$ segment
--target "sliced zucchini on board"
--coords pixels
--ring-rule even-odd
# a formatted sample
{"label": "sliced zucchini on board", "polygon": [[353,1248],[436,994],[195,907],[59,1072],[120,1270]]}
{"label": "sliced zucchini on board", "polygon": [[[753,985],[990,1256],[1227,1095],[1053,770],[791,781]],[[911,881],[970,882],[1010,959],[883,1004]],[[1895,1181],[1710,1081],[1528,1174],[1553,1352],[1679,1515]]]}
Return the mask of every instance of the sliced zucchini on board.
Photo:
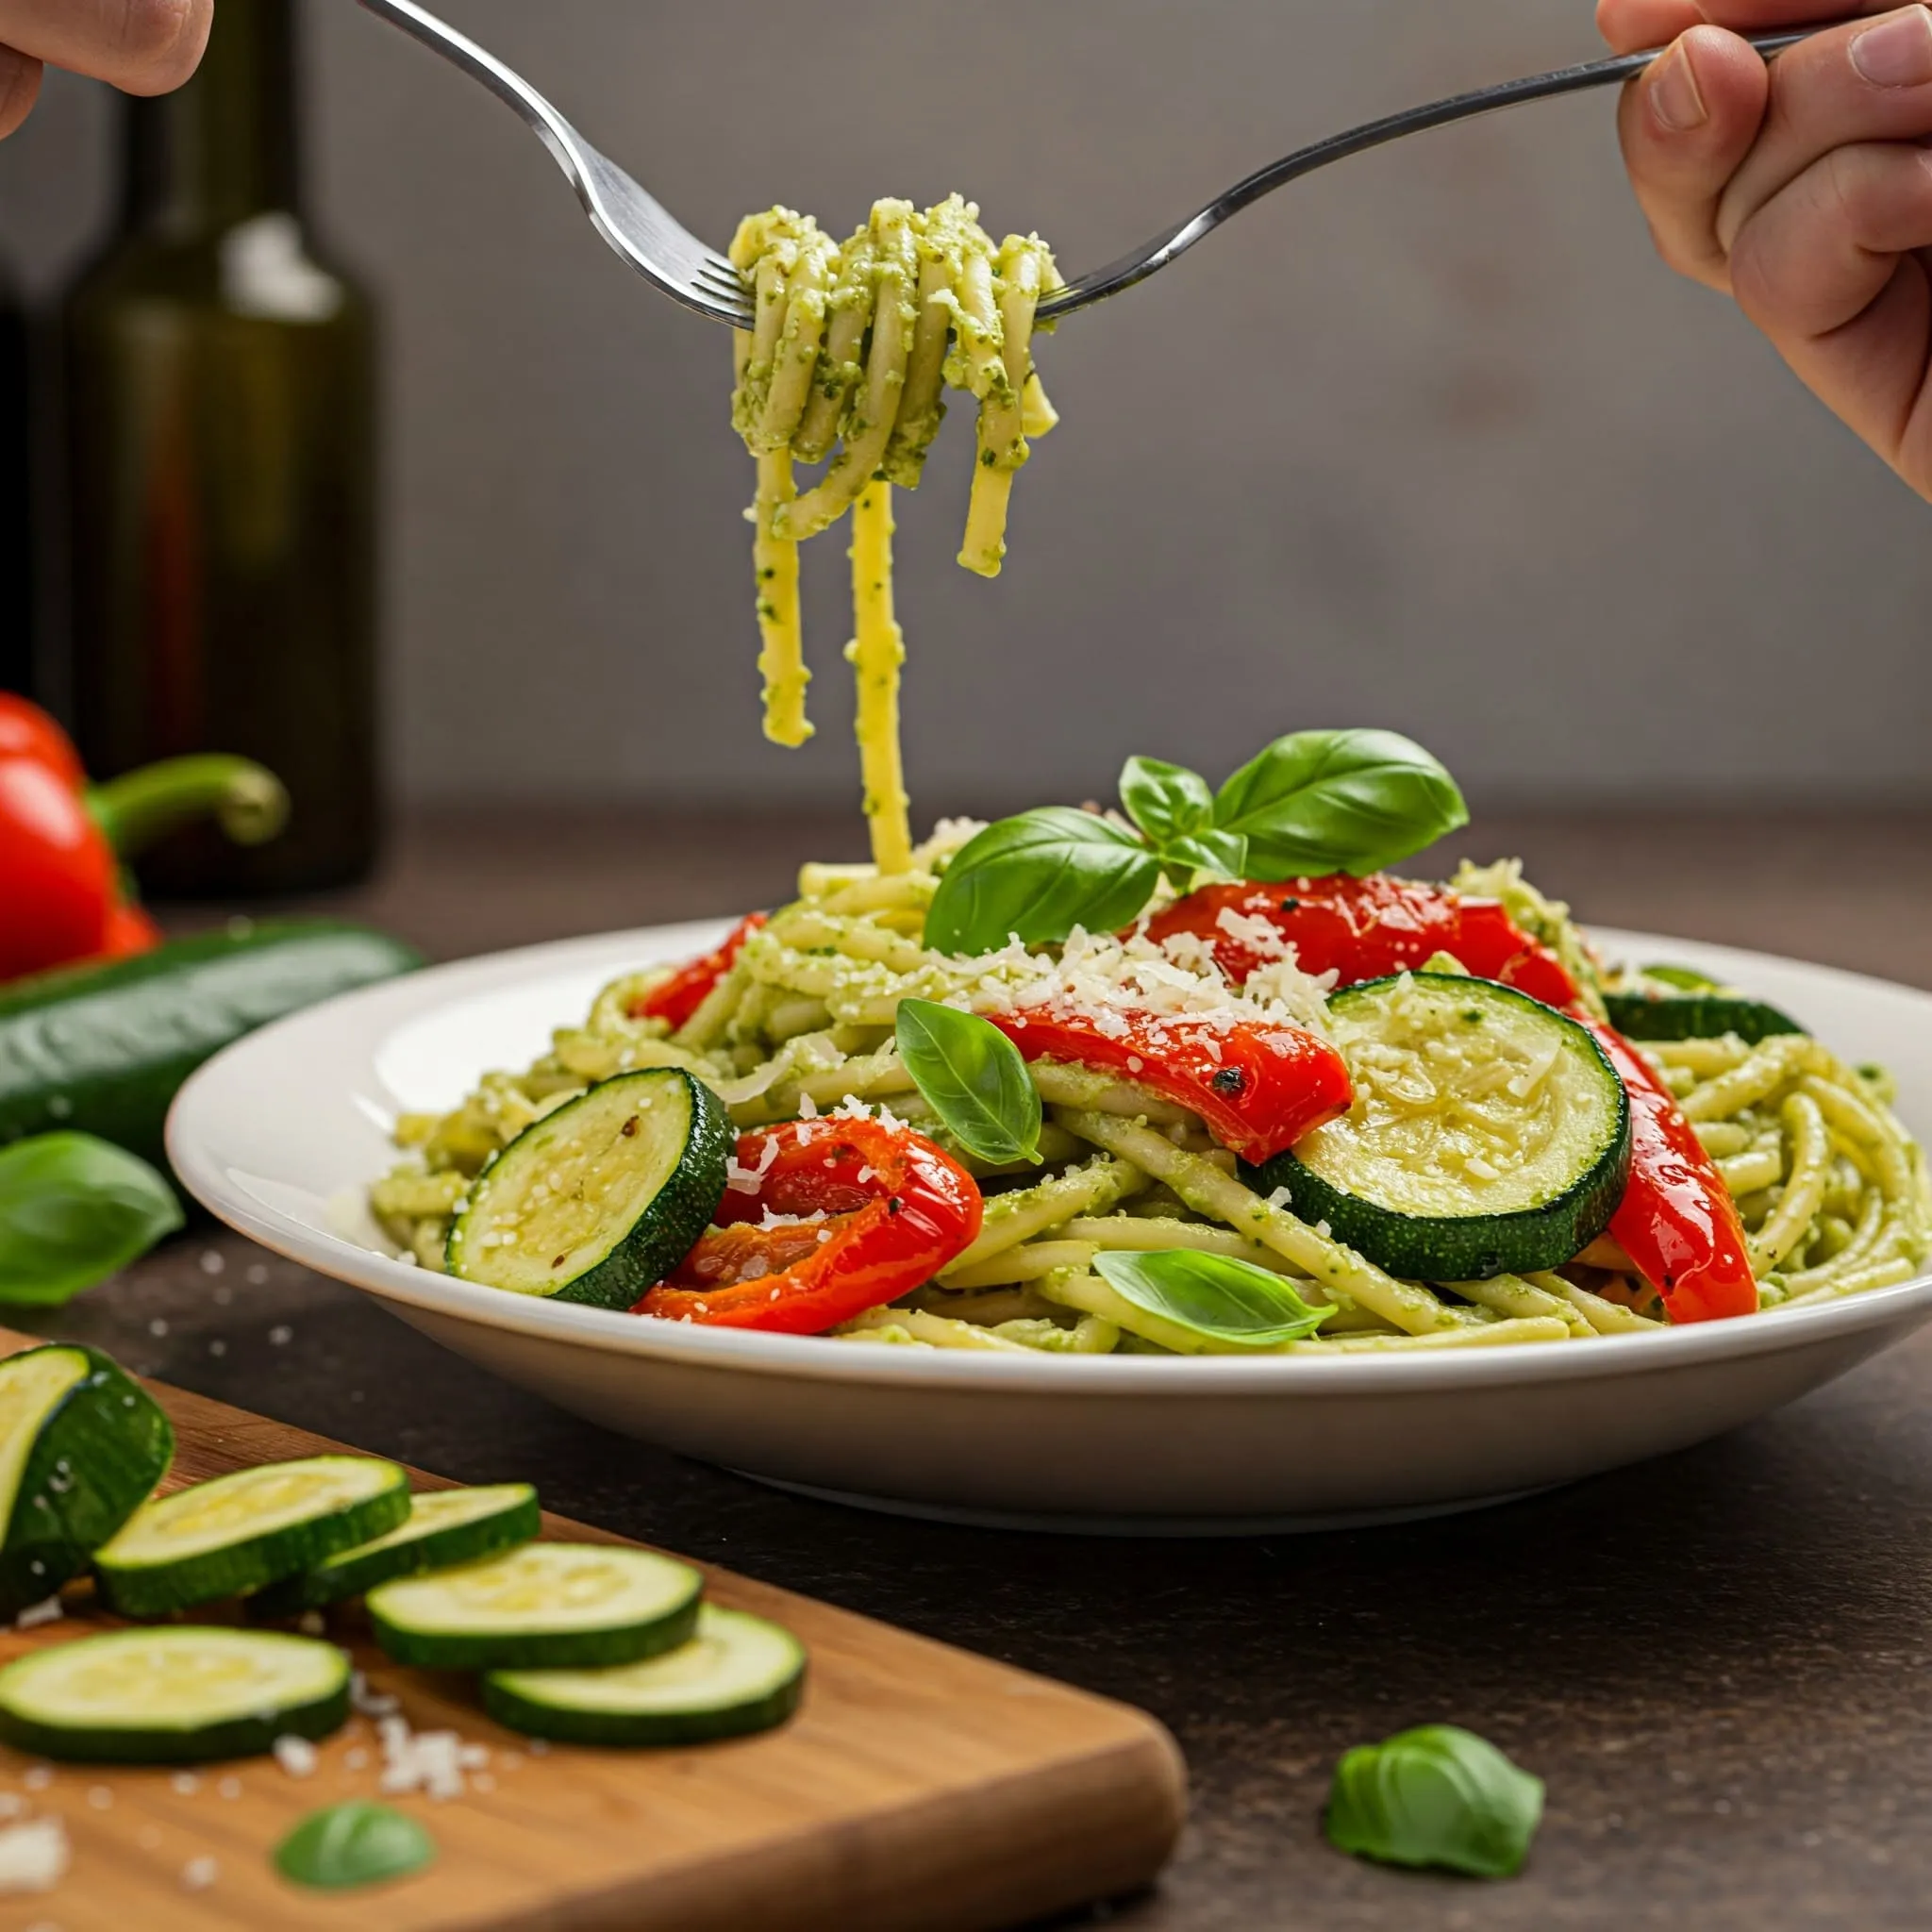
{"label": "sliced zucchini on board", "polygon": [[236,1471],[155,1500],[142,1507],[93,1557],[97,1580],[109,1607],[125,1616],[151,1616],[227,1596],[250,1593],[399,1526],[410,1513],[407,1473],[394,1462],[352,1456],[325,1456]]}
{"label": "sliced zucchini on board", "polygon": [[373,1541],[343,1551],[260,1592],[255,1607],[269,1616],[292,1614],[359,1594],[393,1578],[464,1563],[506,1551],[535,1539],[541,1531],[541,1514],[536,1490],[526,1482],[429,1491],[412,1496],[409,1514],[400,1526]]}
{"label": "sliced zucchini on board", "polygon": [[695,1629],[703,1583],[699,1571],[637,1547],[593,1543],[538,1542],[480,1562],[381,1585],[367,1595],[366,1607],[376,1639],[388,1655],[402,1662],[437,1670],[591,1669],[635,1661],[684,1644]]}
{"label": "sliced zucchini on board", "polygon": [[724,1195],[734,1133],[722,1104],[711,1091],[680,1069],[656,1068],[608,1078],[532,1124],[495,1156],[474,1183],[448,1237],[445,1257],[451,1274],[512,1292],[615,1308],[629,1308],[692,1248]]}
{"label": "sliced zucchini on board", "polygon": [[1292,1210],[1400,1277],[1447,1283],[1556,1267],[1573,1258],[1606,1228],[1626,1185],[1631,1149],[1627,1095],[1614,1069],[1588,1030],[1536,1000],[1491,981],[1418,973],[1359,985],[1334,995],[1329,1006],[1335,1038],[1349,1066],[1356,1097],[1348,1115],[1315,1131],[1259,1171],[1256,1184],[1263,1193],[1286,1186]]}
{"label": "sliced zucchini on board", "polygon": [[0,1619],[9,1620],[85,1570],[93,1551],[116,1533],[165,1473],[172,1456],[173,1431],[160,1407],[109,1358],[82,1345],[61,1343],[26,1350],[0,1361]]}
{"label": "sliced zucchini on board", "polygon": [[36,1650],[0,1671],[0,1739],[19,1750],[46,1757],[100,1762],[169,1763],[235,1757],[268,1751],[279,1736],[323,1739],[341,1727],[349,1714],[350,1659],[332,1644],[303,1637],[237,1628],[166,1625],[112,1631]]}
{"label": "sliced zucchini on board", "polygon": [[694,1637],[679,1648],[641,1662],[600,1670],[494,1671],[482,1679],[483,1704],[491,1716],[509,1729],[561,1741],[600,1746],[685,1745],[750,1734],[774,1727],[793,1714],[801,1698],[806,1664],[805,1649],[790,1632],[760,1618],[707,1605],[700,1611]]}

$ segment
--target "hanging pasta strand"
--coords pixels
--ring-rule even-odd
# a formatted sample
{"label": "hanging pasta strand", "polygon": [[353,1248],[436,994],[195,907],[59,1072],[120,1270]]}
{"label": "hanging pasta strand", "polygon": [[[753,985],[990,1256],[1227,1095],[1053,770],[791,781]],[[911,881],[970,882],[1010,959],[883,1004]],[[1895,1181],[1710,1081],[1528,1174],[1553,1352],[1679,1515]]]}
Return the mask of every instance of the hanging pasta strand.
{"label": "hanging pasta strand", "polygon": [[801,747],[815,732],[807,714],[807,696],[811,675],[804,658],[798,544],[776,536],[773,526],[777,508],[793,498],[792,459],[789,447],[758,456],[758,491],[750,513],[755,525],[754,556],[758,589],[757,610],[762,647],[758,664],[763,680],[764,733],[768,740],[790,748]]}
{"label": "hanging pasta strand", "polygon": [[874,864],[882,874],[903,874],[910,868],[912,846],[908,815],[909,800],[904,784],[899,724],[899,688],[905,655],[903,635],[894,616],[891,576],[892,486],[880,478],[863,491],[854,510],[851,556],[856,622],[855,635],[845,653],[855,671],[857,686],[857,734],[860,752],[864,811],[868,821]]}

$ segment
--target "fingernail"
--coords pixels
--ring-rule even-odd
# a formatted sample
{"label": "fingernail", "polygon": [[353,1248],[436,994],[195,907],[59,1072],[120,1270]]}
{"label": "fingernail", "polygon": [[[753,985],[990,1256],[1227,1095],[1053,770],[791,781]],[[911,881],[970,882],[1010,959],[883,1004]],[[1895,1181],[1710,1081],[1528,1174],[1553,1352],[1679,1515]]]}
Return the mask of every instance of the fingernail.
{"label": "fingernail", "polygon": [[1874,85],[1888,88],[1917,87],[1932,81],[1932,11],[1924,6],[1914,6],[1907,11],[1886,20],[1857,35],[1851,43],[1851,59],[1861,75]]}
{"label": "fingernail", "polygon": [[1674,48],[1652,71],[1648,95],[1655,117],[1669,132],[1681,133],[1692,131],[1707,123],[1708,112],[1685,47],[1681,44]]}

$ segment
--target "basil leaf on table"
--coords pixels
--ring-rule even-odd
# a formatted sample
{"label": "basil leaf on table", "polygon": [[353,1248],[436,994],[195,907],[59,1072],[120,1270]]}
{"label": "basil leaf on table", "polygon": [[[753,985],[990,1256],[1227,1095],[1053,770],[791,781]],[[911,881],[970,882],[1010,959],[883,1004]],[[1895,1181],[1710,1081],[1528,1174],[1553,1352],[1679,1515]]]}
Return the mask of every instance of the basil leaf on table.
{"label": "basil leaf on table", "polygon": [[1211,828],[1214,823],[1214,796],[1205,780],[1193,772],[1174,764],[1136,756],[1128,759],[1119,780],[1119,794],[1125,812],[1157,846]]}
{"label": "basil leaf on table", "polygon": [[1454,1726],[1428,1724],[1346,1753],[1336,1769],[1324,1823],[1329,1840],[1340,1850],[1378,1861],[1413,1867],[1439,1867],[1479,1877],[1507,1877],[1521,1871],[1542,1813],[1543,1781],[1520,1769],[1485,1739]]}
{"label": "basil leaf on table", "polygon": [[0,1149],[0,1302],[56,1307],[108,1277],[183,1224],[182,1209],[166,1181],[146,1161],[88,1134],[65,1131],[28,1138]]}
{"label": "basil leaf on table", "polygon": [[1017,1048],[1004,1033],[978,1015],[921,999],[908,997],[898,1005],[895,1025],[898,1051],[921,1093],[930,1103],[959,1145],[984,1161],[1003,1165],[1023,1159],[1037,1161],[1042,1113],[1041,1098]]}
{"label": "basil leaf on table", "polygon": [[995,823],[978,834],[951,860],[927,913],[924,944],[947,954],[977,955],[999,950],[1013,935],[1028,945],[1058,943],[1077,925],[1107,932],[1129,924],[1144,908],[1159,878],[1159,860],[1135,836],[1105,819],[1072,808],[1047,807]]}
{"label": "basil leaf on table", "polygon": [[1251,1262],[1187,1248],[1141,1252],[1102,1251],[1094,1256],[1093,1267],[1120,1295],[1139,1309],[1224,1346],[1262,1349],[1311,1336],[1334,1309],[1309,1307],[1288,1280]]}
{"label": "basil leaf on table", "polygon": [[1430,754],[1399,733],[1373,729],[1302,731],[1277,740],[1224,783],[1216,798],[1215,825],[1248,837],[1248,874],[1264,881],[1343,872],[1363,875],[1401,860],[1468,822],[1467,808],[1451,775]]}
{"label": "basil leaf on table", "polygon": [[395,1808],[367,1800],[351,1800],[312,1812],[299,1822],[278,1846],[274,1860],[277,1872],[294,1883],[324,1890],[341,1890],[404,1876],[426,1867],[436,1857],[436,1841],[419,1822]]}

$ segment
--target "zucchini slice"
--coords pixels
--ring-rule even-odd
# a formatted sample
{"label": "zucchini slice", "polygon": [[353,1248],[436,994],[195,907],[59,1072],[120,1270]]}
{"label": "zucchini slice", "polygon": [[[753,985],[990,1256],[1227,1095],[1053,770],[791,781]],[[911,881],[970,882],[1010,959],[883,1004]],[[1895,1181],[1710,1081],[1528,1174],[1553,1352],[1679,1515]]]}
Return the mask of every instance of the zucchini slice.
{"label": "zucchini slice", "polygon": [[495,1671],[482,1680],[484,1708],[501,1724],[523,1733],[579,1744],[609,1746],[684,1745],[751,1734],[775,1726],[794,1713],[802,1694],[807,1657],[802,1646],[788,1630],[755,1616],[707,1605],[700,1610],[694,1638],[674,1651],[641,1662],[600,1670]]}
{"label": "zucchini slice", "polygon": [[684,1644],[695,1629],[703,1583],[699,1571],[635,1546],[538,1541],[484,1561],[384,1584],[368,1594],[366,1606],[376,1641],[396,1660],[433,1669],[591,1669],[638,1660]]}
{"label": "zucchini slice", "polygon": [[166,1625],[111,1631],[36,1650],[0,1671],[0,1738],[18,1750],[57,1759],[165,1764],[263,1753],[282,1735],[320,1740],[341,1727],[349,1714],[350,1659],[336,1646],[305,1637],[227,1627]]}
{"label": "zucchini slice", "polygon": [[125,1616],[152,1616],[211,1600],[252,1592],[401,1525],[410,1512],[407,1473],[398,1465],[382,1459],[342,1455],[262,1465],[211,1479],[145,1504],[93,1557],[97,1579],[109,1607]]}
{"label": "zucchini slice", "polygon": [[95,1549],[112,1537],[166,1473],[173,1450],[173,1430],[159,1407],[108,1357],[82,1345],[60,1343],[26,1350],[0,1361],[0,1619],[9,1620],[29,1605],[46,1599],[85,1569]]}
{"label": "zucchini slice", "polygon": [[627,1309],[691,1250],[724,1195],[733,1131],[722,1104],[711,1091],[680,1069],[654,1068],[608,1079],[530,1125],[493,1158],[475,1180],[448,1237],[444,1257],[451,1274],[507,1291]]}
{"label": "zucchini slice", "polygon": [[1260,1191],[1286,1187],[1293,1212],[1307,1223],[1326,1222],[1334,1236],[1399,1277],[1446,1283],[1552,1268],[1571,1259],[1603,1231],[1623,1196],[1630,1160],[1629,1102],[1616,1072],[1587,1029],[1532,998],[1492,981],[1417,973],[1353,987],[1332,997],[1330,1011],[1337,1042],[1348,1063],[1356,1097],[1348,1115],[1316,1130],[1259,1172]]}
{"label": "zucchini slice", "polygon": [[317,1565],[267,1589],[256,1600],[256,1607],[268,1615],[289,1615],[359,1594],[393,1578],[464,1563],[501,1553],[537,1538],[542,1517],[534,1487],[525,1482],[474,1488],[458,1488],[414,1494],[408,1518],[397,1527],[375,1540],[340,1552]]}
{"label": "zucchini slice", "polygon": [[1639,1041],[1674,1041],[1735,1035],[1751,1046],[1774,1036],[1803,1033],[1806,1029],[1780,1009],[1724,987],[1687,968],[1649,965],[1603,993],[1609,1023],[1627,1039]]}

